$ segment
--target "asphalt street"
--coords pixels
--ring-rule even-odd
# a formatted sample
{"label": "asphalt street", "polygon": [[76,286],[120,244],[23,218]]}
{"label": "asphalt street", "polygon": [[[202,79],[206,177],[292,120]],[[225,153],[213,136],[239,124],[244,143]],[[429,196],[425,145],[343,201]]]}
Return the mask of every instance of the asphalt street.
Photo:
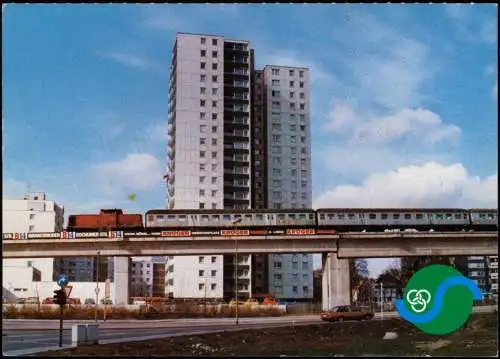
{"label": "asphalt street", "polygon": [[[269,317],[257,318],[239,318],[239,325],[235,325],[235,318],[210,318],[163,320],[112,320],[104,322],[99,321],[99,344],[128,341],[146,340],[178,335],[194,335],[227,330],[242,329],[251,329],[292,325],[327,324],[320,320],[318,315]],[[22,320],[4,319],[2,331],[3,353],[7,355],[22,355],[24,350],[41,352],[44,348],[48,350],[58,346],[59,336],[59,320]],[[64,322],[63,341],[63,346],[72,346],[71,329],[74,324],[94,323],[94,321],[85,321],[69,320]],[[394,312],[387,312],[383,313],[375,313],[375,319],[389,319],[399,315]],[[498,308],[497,306],[487,306],[483,307],[475,307],[473,312],[490,312]]]}

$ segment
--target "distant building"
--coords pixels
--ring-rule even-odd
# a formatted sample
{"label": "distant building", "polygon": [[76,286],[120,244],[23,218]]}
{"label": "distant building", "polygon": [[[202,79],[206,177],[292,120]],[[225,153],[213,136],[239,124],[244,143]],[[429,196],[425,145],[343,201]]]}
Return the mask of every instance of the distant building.
{"label": "distant building", "polygon": [[488,256],[487,259],[489,275],[489,282],[490,292],[495,296],[499,295],[498,294],[498,256]]}
{"label": "distant building", "polygon": [[[52,200],[47,200],[45,193],[39,192],[30,192],[21,199],[2,199],[2,229],[3,233],[20,233],[41,232],[60,232],[63,230],[64,218],[64,208]],[[3,280],[13,284],[7,286],[16,288],[15,283],[21,275],[19,270],[26,270],[30,272],[25,274],[30,279],[33,275],[34,268],[41,272],[41,281],[52,281],[54,277],[54,258],[24,258],[22,259],[3,259]]]}
{"label": "distant building", "polygon": [[151,261],[142,260],[140,261],[132,261],[130,271],[130,297],[138,297],[153,296],[153,288],[154,266]]}
{"label": "distant building", "polygon": [[323,272],[322,274],[322,269],[318,269],[313,271],[313,300],[318,302],[322,301],[322,278]]}

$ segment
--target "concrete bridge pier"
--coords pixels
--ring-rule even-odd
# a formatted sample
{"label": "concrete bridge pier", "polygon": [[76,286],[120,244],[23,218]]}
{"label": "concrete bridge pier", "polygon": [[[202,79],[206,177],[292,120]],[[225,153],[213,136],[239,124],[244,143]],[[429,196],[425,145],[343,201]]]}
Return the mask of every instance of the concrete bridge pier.
{"label": "concrete bridge pier", "polygon": [[322,280],[322,309],[325,310],[329,309],[337,305],[350,305],[350,284],[349,261],[348,259],[340,259],[337,257],[337,253],[323,253],[322,256],[323,271]]}
{"label": "concrete bridge pier", "polygon": [[127,257],[114,257],[114,270],[115,292],[115,305],[129,305],[129,291],[130,281],[129,283],[130,264],[131,258]]}

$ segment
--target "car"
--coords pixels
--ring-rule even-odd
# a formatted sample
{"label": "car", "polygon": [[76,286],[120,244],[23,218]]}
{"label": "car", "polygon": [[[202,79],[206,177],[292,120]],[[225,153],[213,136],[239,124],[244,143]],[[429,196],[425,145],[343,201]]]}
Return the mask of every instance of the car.
{"label": "car", "polygon": [[84,302],[85,305],[95,305],[95,300],[92,298],[86,298]]}
{"label": "car", "polygon": [[341,306],[336,306],[327,311],[325,311],[320,314],[320,318],[324,321],[333,322],[342,322],[345,320],[370,320],[374,318],[374,313],[370,311],[348,305],[339,305]]}

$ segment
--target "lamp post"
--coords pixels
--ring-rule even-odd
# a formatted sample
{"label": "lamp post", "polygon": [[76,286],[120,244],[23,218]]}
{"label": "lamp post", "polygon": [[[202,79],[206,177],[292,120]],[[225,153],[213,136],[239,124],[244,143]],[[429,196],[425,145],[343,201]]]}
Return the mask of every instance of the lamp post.
{"label": "lamp post", "polygon": [[98,308],[99,288],[99,265],[100,253],[98,250],[97,254],[96,265],[96,285],[95,292],[96,296],[95,311],[95,321],[97,324],[98,320]]}
{"label": "lamp post", "polygon": [[[235,324],[238,325],[239,323],[239,306],[238,285],[238,244],[237,237],[236,235],[234,240],[235,250],[235,264],[234,268],[235,284],[235,295],[236,301],[235,320]],[[231,223],[236,227],[237,224],[241,222],[242,218],[238,218]]]}

